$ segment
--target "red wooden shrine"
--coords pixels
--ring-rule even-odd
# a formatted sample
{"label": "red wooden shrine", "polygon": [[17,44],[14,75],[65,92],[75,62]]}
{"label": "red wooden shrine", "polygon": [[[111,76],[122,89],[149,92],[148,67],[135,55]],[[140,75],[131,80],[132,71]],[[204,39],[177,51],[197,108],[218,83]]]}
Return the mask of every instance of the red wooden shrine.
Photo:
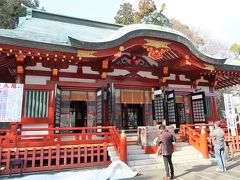
{"label": "red wooden shrine", "polygon": [[[98,126],[115,126],[119,129],[135,129],[139,126],[151,126],[153,122],[170,124],[178,128],[183,124],[208,123],[219,119],[216,104],[216,89],[222,88],[238,84],[240,79],[239,67],[226,64],[227,59],[214,58],[206,55],[197,50],[189,39],[180,33],[169,28],[154,25],[140,24],[125,26],[80,19],[33,10],[28,10],[27,16],[19,20],[18,28],[11,30],[0,30],[0,82],[17,83],[24,83],[24,94],[22,114],[22,119],[19,124],[20,130],[26,128],[42,128],[41,136],[46,136],[44,143],[52,138],[65,133],[76,134],[77,138],[84,128],[94,128]],[[64,147],[71,149],[65,151],[58,147],[54,147],[51,151],[62,153],[73,152],[68,155],[72,156],[71,167],[76,167],[74,163],[75,151],[81,151],[81,147]],[[40,132],[34,131],[21,131],[19,136],[36,136]],[[67,163],[67,158],[54,163],[64,167]],[[39,156],[43,156],[44,149],[32,148],[33,152],[38,151]],[[106,147],[102,145],[95,147],[88,147],[100,151]],[[28,152],[18,150],[16,157]],[[12,152],[8,150],[3,156],[9,156]],[[10,129],[15,129],[15,124],[11,123]],[[109,163],[104,155],[104,163]],[[50,157],[48,167],[52,167]],[[96,129],[87,131],[97,133]],[[106,142],[111,142],[106,137]],[[45,146],[40,143],[39,147]]]}

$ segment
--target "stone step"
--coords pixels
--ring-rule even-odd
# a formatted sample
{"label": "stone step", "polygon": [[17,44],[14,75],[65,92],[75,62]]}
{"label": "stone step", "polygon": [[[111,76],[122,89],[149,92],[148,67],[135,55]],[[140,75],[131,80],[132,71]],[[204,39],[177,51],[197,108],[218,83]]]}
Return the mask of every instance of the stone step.
{"label": "stone step", "polygon": [[137,136],[130,136],[128,137],[127,135],[127,141],[138,141],[138,140]]}
{"label": "stone step", "polygon": [[153,159],[145,159],[135,160],[131,161],[133,160],[128,161],[128,166],[132,167],[133,166],[145,165],[154,164],[160,164],[158,163],[163,162],[162,158],[155,158]]}
{"label": "stone step", "polygon": [[173,154],[172,159],[175,161],[190,160],[188,161],[192,160],[201,159],[203,158],[203,155],[202,154],[198,154],[184,155],[178,155],[174,154],[176,155]]}
{"label": "stone step", "polygon": [[187,155],[185,156],[189,155],[198,154],[202,154],[200,152],[194,149],[188,149],[186,150],[182,151],[184,150],[178,151],[178,150],[173,153],[174,156],[183,156]]}
{"label": "stone step", "polygon": [[127,148],[128,150],[135,149],[141,149],[141,146],[139,145],[128,145]]}
{"label": "stone step", "polygon": [[[142,165],[155,164],[163,161],[161,156],[157,157],[157,155],[154,156],[156,157],[151,158],[147,158],[149,157],[145,155],[137,156],[135,155],[134,157],[130,156],[129,158],[128,156],[128,164],[129,166]],[[196,154],[198,155],[181,156],[174,156],[173,154],[172,160],[177,163],[180,162],[185,161],[189,161],[189,162],[197,160],[202,158],[202,155],[200,154]]]}
{"label": "stone step", "polygon": [[[175,159],[195,159],[202,158],[202,154],[196,151],[186,151],[188,152],[181,151],[177,151],[179,152],[174,152],[172,156],[174,160]],[[136,160],[151,159],[158,158],[157,154],[147,154],[141,153],[143,154],[128,154],[128,160]]]}
{"label": "stone step", "polygon": [[129,157],[128,158],[129,162],[131,159],[132,161],[135,160],[149,159],[153,159],[157,158],[157,155],[155,154],[131,154],[127,156]]}
{"label": "stone step", "polygon": [[193,150],[197,150],[195,148],[189,145],[187,146],[180,146],[176,145],[176,150],[179,151]]}
{"label": "stone step", "polygon": [[125,133],[127,137],[132,136],[138,136],[138,134],[136,133]]}
{"label": "stone step", "polygon": [[145,154],[145,151],[142,149],[129,149],[127,150],[128,152],[127,151],[128,155],[135,154]]}
{"label": "stone step", "polygon": [[[174,168],[177,169],[175,168],[185,166],[190,167],[196,165],[209,165],[211,164],[216,160],[212,159],[195,159],[197,160],[187,161],[182,161],[174,162],[173,160]],[[160,163],[147,164],[141,165],[137,165],[131,166],[131,169],[134,171],[138,171],[138,172],[151,170],[158,169],[163,169],[164,167],[163,161],[158,162]]]}
{"label": "stone step", "polygon": [[185,142],[178,142],[175,144],[179,147],[191,146],[191,145]]}
{"label": "stone step", "polygon": [[[128,164],[133,170],[142,171],[140,170],[156,169],[163,168],[163,161],[162,157],[159,157],[155,154],[145,154],[145,152],[141,147],[141,145],[128,145],[127,149],[128,153]],[[182,166],[186,165],[199,163],[203,161],[205,163],[210,161],[202,160],[202,154],[193,147],[187,143],[183,142],[178,142],[176,143],[177,151],[173,153],[173,157],[172,157],[174,164],[178,165],[179,167],[180,163]],[[113,146],[109,146],[111,147],[108,147],[108,152],[110,156],[111,161],[114,161],[119,160],[119,157]]]}

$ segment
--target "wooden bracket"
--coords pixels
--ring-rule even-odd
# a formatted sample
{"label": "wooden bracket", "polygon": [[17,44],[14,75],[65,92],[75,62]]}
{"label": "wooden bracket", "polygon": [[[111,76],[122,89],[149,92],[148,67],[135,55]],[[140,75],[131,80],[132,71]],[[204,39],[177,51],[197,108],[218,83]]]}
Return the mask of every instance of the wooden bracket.
{"label": "wooden bracket", "polygon": [[24,72],[24,67],[22,66],[17,66],[17,74],[23,74]]}
{"label": "wooden bracket", "polygon": [[16,60],[18,63],[21,62],[19,63],[24,62],[25,56],[22,54],[18,54],[20,55],[16,55]]}
{"label": "wooden bracket", "polygon": [[194,79],[194,85],[198,86],[200,81],[200,79],[196,79],[195,81]]}
{"label": "wooden bracket", "polygon": [[168,74],[168,72],[169,68],[166,66],[164,66],[163,69],[163,74]]}
{"label": "wooden bracket", "polygon": [[53,68],[52,71],[52,76],[58,76],[59,74],[59,70],[57,68]]}
{"label": "wooden bracket", "polygon": [[109,62],[108,59],[106,59],[102,61],[102,69],[107,70],[109,66]]}
{"label": "wooden bracket", "polygon": [[107,73],[108,72],[103,72],[102,71],[101,76],[102,79],[106,79]]}
{"label": "wooden bracket", "polygon": [[162,81],[161,79],[162,83],[166,83],[167,77],[162,77]]}

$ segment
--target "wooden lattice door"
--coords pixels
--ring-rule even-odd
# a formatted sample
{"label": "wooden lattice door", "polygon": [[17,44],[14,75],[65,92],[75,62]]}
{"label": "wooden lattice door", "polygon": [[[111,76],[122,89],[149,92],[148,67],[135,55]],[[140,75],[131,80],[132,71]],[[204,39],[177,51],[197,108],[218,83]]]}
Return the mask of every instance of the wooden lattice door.
{"label": "wooden lattice door", "polygon": [[192,104],[192,109],[193,119],[194,123],[207,123],[206,114],[206,110],[205,93],[203,92],[199,92],[197,93],[193,93],[191,98]]}
{"label": "wooden lattice door", "polygon": [[178,126],[179,128],[179,122],[177,121],[176,114],[176,107],[175,98],[175,94],[174,90],[170,91],[167,91],[166,94],[167,114],[167,124],[175,124],[177,128]]}

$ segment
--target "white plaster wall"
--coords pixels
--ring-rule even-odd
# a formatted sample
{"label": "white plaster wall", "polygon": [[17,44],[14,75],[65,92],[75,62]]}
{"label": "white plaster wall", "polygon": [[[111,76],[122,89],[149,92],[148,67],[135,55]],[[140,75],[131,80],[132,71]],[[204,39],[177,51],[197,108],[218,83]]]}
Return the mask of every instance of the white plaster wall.
{"label": "white plaster wall", "polygon": [[85,74],[98,74],[100,73],[96,71],[92,71],[91,68],[92,67],[87,66],[83,66],[82,68],[82,72]]}
{"label": "white plaster wall", "polygon": [[68,69],[60,69],[59,73],[60,72],[63,72],[76,73],[78,68],[76,65],[69,65]]}
{"label": "white plaster wall", "polygon": [[46,85],[46,81],[51,79],[49,78],[51,77],[42,76],[38,76],[26,75],[25,78],[25,84],[33,84],[42,85]]}
{"label": "white plaster wall", "polygon": [[36,62],[36,66],[28,66],[27,65],[26,70],[34,70],[47,71],[51,71],[51,68],[47,68],[42,66],[42,63],[38,62],[37,64]]}
{"label": "white plaster wall", "polygon": [[157,76],[153,76],[151,72],[139,71],[137,74],[143,77],[149,78],[152,79],[158,79],[158,77]]}
{"label": "white plaster wall", "polygon": [[108,72],[107,75],[114,76],[118,76],[122,75],[123,76],[129,74],[129,71],[120,69],[114,69],[114,71],[112,72]]}
{"label": "white plaster wall", "polygon": [[179,79],[182,81],[192,81],[184,76],[186,75],[181,75],[183,74],[179,75]]}
{"label": "white plaster wall", "polygon": [[176,79],[176,75],[174,74],[170,74],[170,77],[167,78],[167,80],[175,80]]}
{"label": "white plaster wall", "polygon": [[[48,131],[22,131],[22,135],[44,135],[48,134]],[[22,125],[22,128],[30,128],[28,129],[35,128],[48,128],[48,124],[29,124],[25,125]]]}
{"label": "white plaster wall", "polygon": [[92,83],[96,83],[96,80],[94,79],[87,79],[75,78],[71,78],[59,77],[59,81],[73,82],[77,82]]}

